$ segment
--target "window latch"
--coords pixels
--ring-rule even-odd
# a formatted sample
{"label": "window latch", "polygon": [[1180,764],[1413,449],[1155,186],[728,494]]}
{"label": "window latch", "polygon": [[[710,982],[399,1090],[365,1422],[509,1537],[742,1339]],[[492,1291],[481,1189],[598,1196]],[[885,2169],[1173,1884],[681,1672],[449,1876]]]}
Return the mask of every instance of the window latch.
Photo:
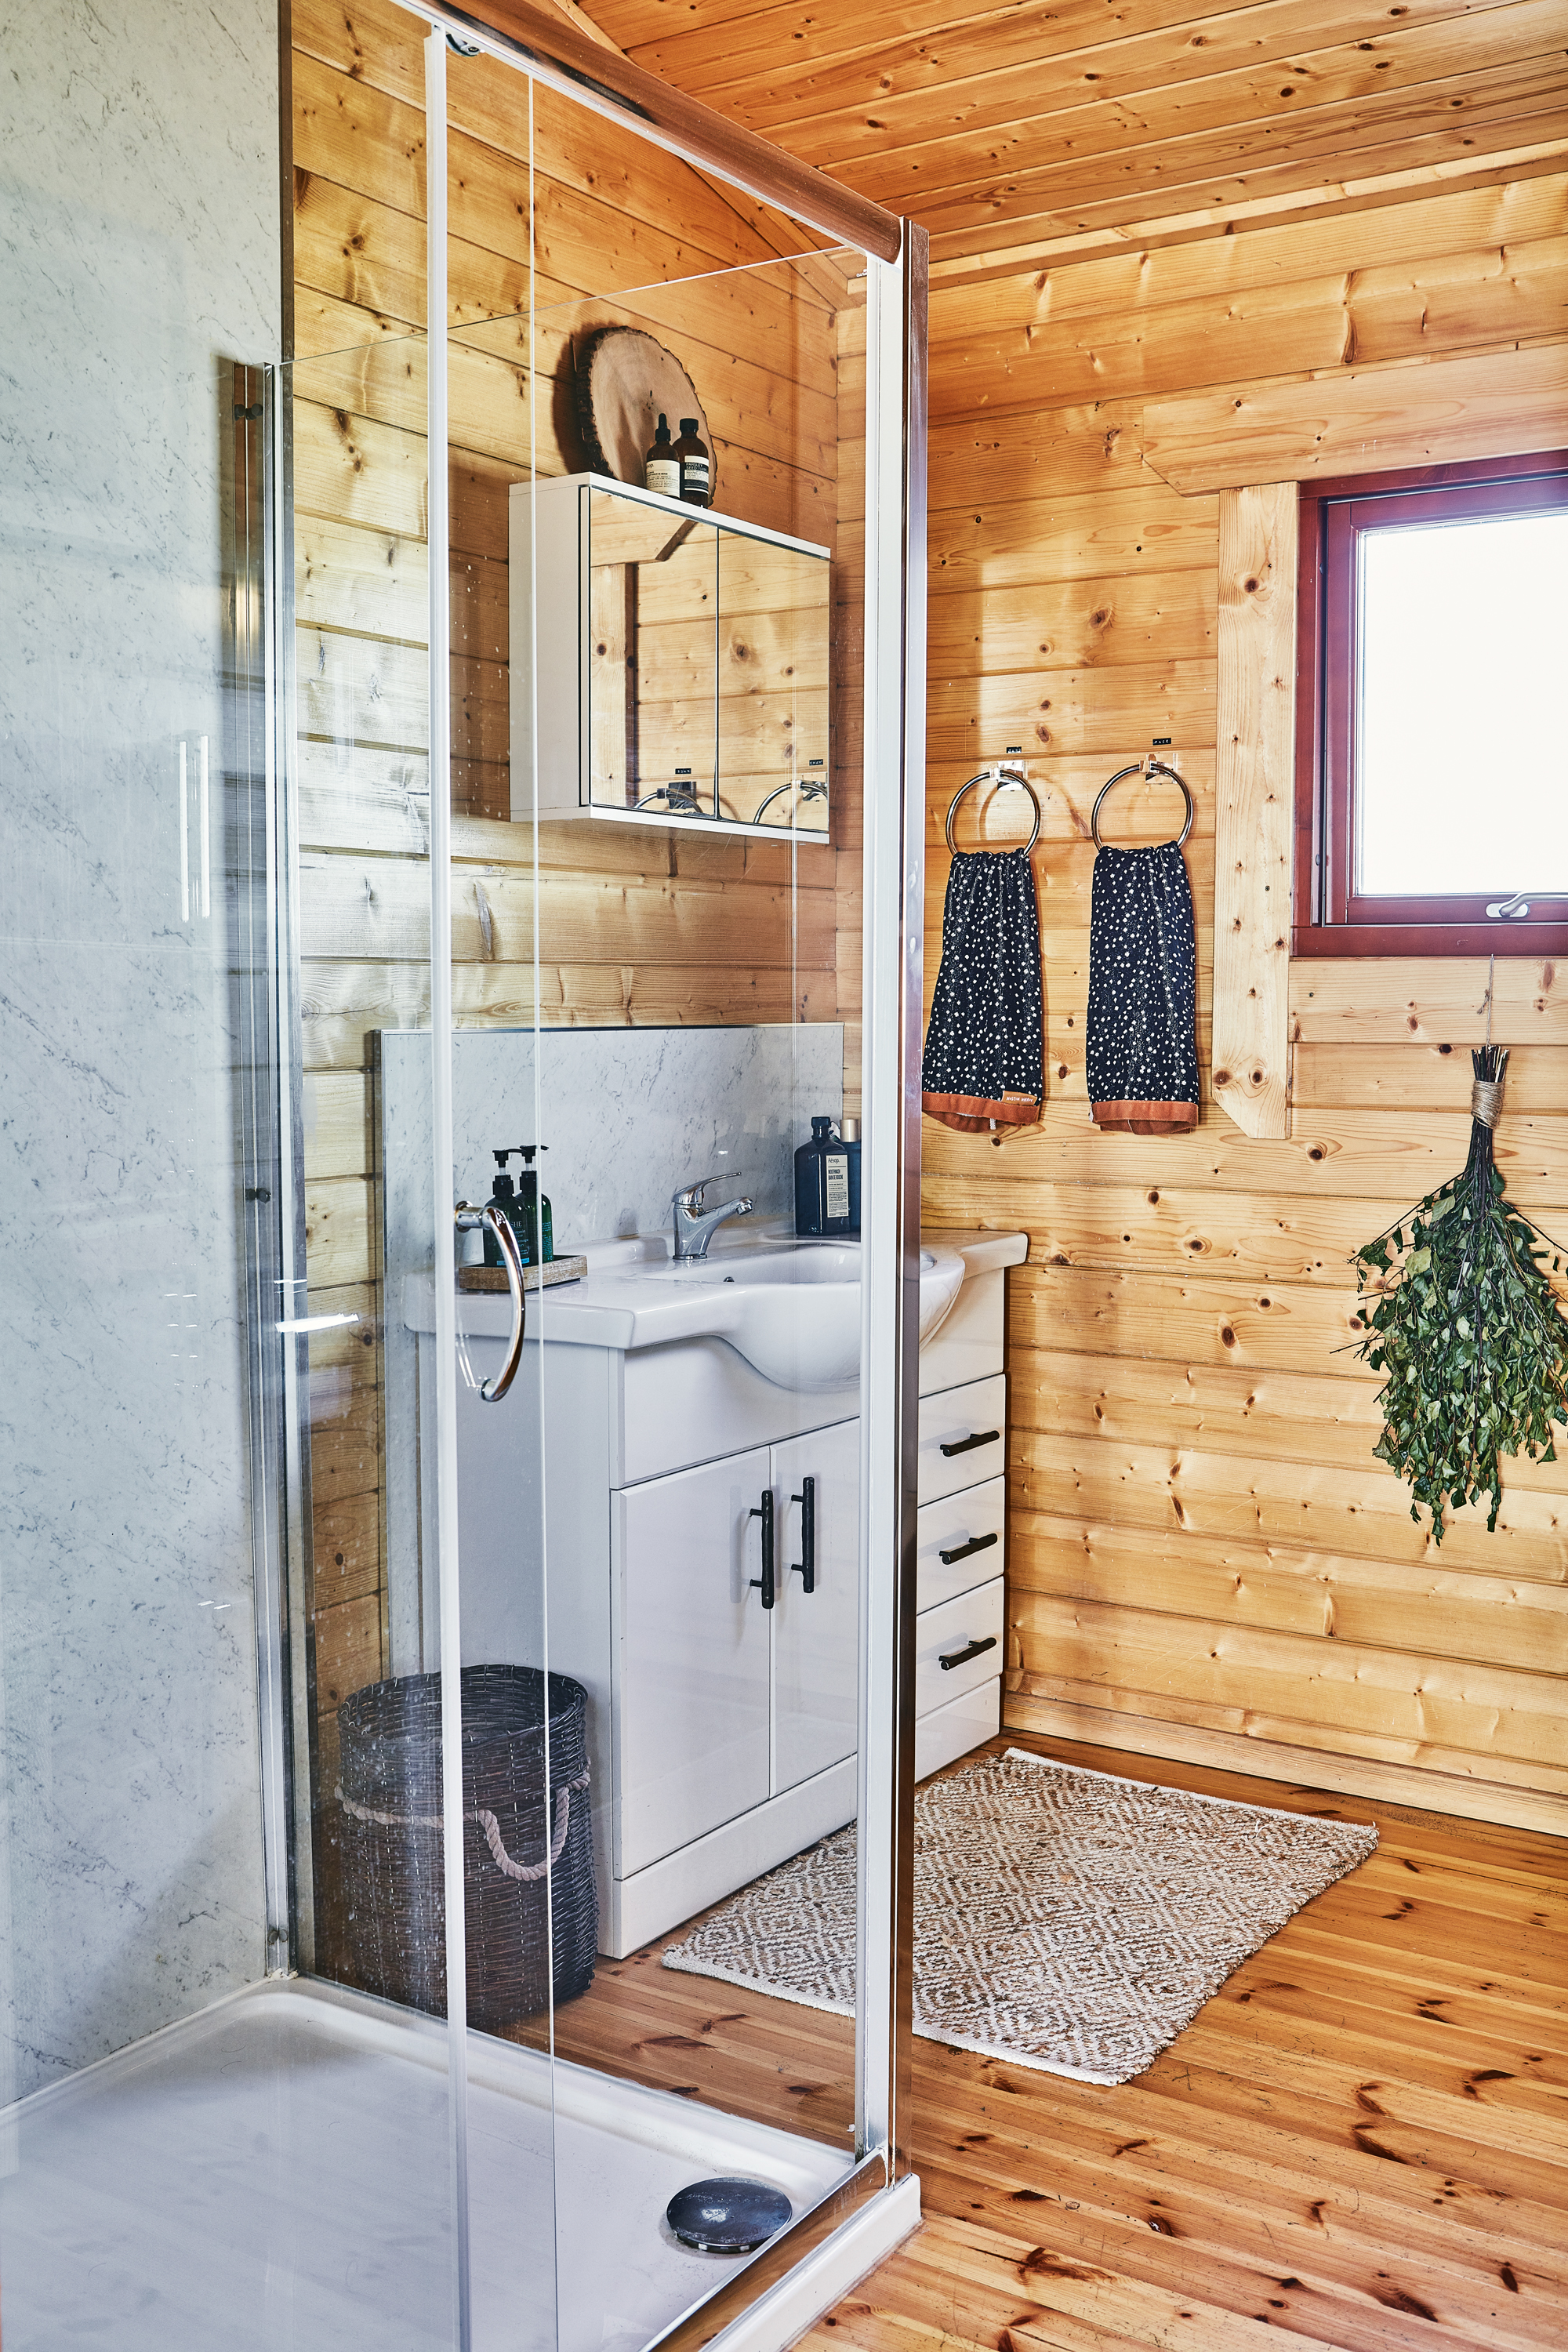
{"label": "window latch", "polygon": [[1486,908],[1487,917],[1491,919],[1521,919],[1530,916],[1531,908],[1521,891],[1505,900],[1489,903]]}

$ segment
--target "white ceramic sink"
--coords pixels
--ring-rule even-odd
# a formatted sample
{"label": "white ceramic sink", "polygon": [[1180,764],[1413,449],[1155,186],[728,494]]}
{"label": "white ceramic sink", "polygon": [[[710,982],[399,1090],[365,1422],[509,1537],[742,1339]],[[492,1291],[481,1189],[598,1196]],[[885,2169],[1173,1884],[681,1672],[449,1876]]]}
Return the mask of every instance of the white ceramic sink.
{"label": "white ceramic sink", "polygon": [[[710,1306],[704,1325],[709,1335],[723,1338],[766,1379],[782,1387],[809,1392],[843,1388],[858,1378],[860,1337],[860,1251],[858,1244],[809,1244],[723,1250],[706,1260],[643,1267],[626,1277],[703,1293]],[[926,1346],[951,1310],[964,1279],[964,1262],[955,1250],[936,1246],[921,1248],[920,1345]]]}
{"label": "white ceramic sink", "polygon": [[[651,1235],[586,1244],[588,1272],[582,1279],[528,1295],[529,1339],[635,1351],[695,1339],[721,1339],[771,1383],[809,1392],[852,1391],[859,1375],[860,1245],[857,1243],[797,1241],[781,1223],[772,1228],[736,1224],[716,1234],[708,1260],[674,1265],[667,1236]],[[922,1349],[934,1339],[957,1300],[966,1275],[1019,1261],[1026,1247],[1021,1235],[955,1234],[926,1237],[921,1246],[919,1340]],[[504,1340],[510,1328],[510,1305],[504,1294],[466,1294],[458,1301],[458,1329],[472,1339]],[[404,1318],[411,1330],[434,1331],[434,1291],[428,1274],[406,1277]]]}

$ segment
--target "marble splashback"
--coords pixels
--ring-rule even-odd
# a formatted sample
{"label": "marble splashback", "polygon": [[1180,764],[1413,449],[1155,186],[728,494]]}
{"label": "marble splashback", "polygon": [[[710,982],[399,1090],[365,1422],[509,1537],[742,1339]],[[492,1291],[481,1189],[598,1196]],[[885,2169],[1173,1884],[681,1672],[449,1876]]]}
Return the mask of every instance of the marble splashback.
{"label": "marble splashback", "polygon": [[[720,1176],[710,1202],[744,1192],[761,1216],[793,1211],[793,1155],[816,1114],[838,1118],[842,1106],[843,1026],[830,1023],[710,1027],[458,1031],[453,1039],[454,1156],[450,1196],[484,1203],[493,1192],[493,1149],[542,1141],[542,1188],[552,1202],[557,1255],[610,1238],[668,1231],[672,1192],[700,1175]],[[419,1668],[419,1516],[414,1344],[398,1314],[404,1275],[429,1269],[434,1244],[429,1032],[380,1032],[379,1140],[384,1219],[388,1558],[394,1671]]]}
{"label": "marble splashback", "polygon": [[[563,1255],[597,1240],[668,1229],[672,1192],[679,1184],[710,1173],[752,1196],[759,1213],[784,1213],[793,1203],[793,1154],[815,1113],[838,1118],[842,1103],[843,1029],[841,1024],[708,1027],[460,1031],[453,1036],[454,1194],[483,1203],[493,1191],[495,1148],[539,1142],[548,1147],[536,1164],[552,1205],[556,1251]],[[429,1033],[382,1032],[380,1115],[389,1300],[393,1267],[425,1268],[431,1263]]]}
{"label": "marble splashback", "polygon": [[[0,751],[7,839],[0,870],[0,1346],[6,1372],[0,1409],[0,2106],[262,1975],[267,1961],[259,1812],[255,1626],[247,1507],[230,940],[223,874],[221,465],[226,360],[273,357],[280,344],[277,16],[256,0],[169,5],[166,0],[42,0],[1,27],[7,130],[0,152]],[[177,746],[211,745],[214,822],[207,913],[181,906]]]}

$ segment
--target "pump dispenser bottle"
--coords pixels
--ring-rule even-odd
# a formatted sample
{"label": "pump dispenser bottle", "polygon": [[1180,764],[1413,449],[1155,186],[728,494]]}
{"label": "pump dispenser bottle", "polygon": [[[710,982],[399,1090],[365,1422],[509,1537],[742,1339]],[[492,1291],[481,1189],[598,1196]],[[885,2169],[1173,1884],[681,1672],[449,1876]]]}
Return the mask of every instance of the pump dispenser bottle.
{"label": "pump dispenser bottle", "polygon": [[[498,1211],[513,1229],[521,1260],[526,1265],[530,1261],[528,1236],[514,1181],[507,1168],[507,1160],[518,1148],[493,1150],[497,1170],[492,1195],[489,1206]],[[483,1263],[490,1267],[503,1265],[501,1248],[488,1226],[483,1233]]]}
{"label": "pump dispenser bottle", "polygon": [[521,1202],[524,1221],[529,1232],[531,1255],[525,1253],[525,1262],[542,1265],[551,1263],[554,1258],[552,1206],[549,1198],[541,1192],[539,1175],[533,1166],[535,1152],[549,1147],[519,1147],[520,1155],[525,1163],[520,1178]]}
{"label": "pump dispenser bottle", "polygon": [[672,442],[667,415],[660,412],[653,443],[647,450],[645,461],[645,486],[647,489],[678,499],[681,496],[681,464]]}
{"label": "pump dispenser bottle", "polygon": [[[540,1193],[538,1174],[532,1164],[536,1151],[549,1147],[510,1147],[492,1151],[498,1169],[491,1203],[512,1225],[523,1265],[546,1265],[553,1260],[552,1214],[550,1201]],[[499,1244],[487,1228],[484,1236],[484,1264],[498,1267],[503,1263]],[[518,1181],[507,1171],[507,1160],[515,1154],[524,1164]]]}

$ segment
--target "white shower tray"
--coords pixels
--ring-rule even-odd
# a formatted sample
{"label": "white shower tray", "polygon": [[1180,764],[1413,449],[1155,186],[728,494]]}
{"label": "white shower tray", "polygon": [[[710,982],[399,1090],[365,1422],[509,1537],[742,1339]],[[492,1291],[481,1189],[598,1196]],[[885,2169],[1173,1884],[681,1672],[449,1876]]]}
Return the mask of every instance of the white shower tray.
{"label": "white shower tray", "polygon": [[[0,2332],[7,2352],[56,2352],[63,2343],[131,2352],[449,2352],[454,2341],[452,2168],[445,2026],[317,1979],[277,1979],[247,1988],[23,2101],[0,2118]],[[469,2036],[468,2151],[473,2352],[633,2352],[730,2275],[743,2258],[697,2254],[671,2239],[662,2218],[674,2189],[704,2175],[757,2176],[782,2187],[800,2213],[850,2170],[850,2154],[479,2034]]]}

